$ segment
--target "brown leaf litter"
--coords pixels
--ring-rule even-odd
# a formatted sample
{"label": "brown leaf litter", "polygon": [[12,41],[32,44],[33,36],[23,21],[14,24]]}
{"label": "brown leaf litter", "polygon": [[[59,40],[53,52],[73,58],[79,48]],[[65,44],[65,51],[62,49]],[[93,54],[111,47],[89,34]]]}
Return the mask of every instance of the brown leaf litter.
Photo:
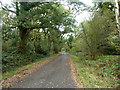
{"label": "brown leaf litter", "polygon": [[69,55],[68,54],[69,58],[70,62],[69,60],[70,67],[72,72],[71,71],[72,75],[72,76],[78,88],[85,88],[82,84],[81,82],[80,84],[80,79],[78,77],[79,75],[76,68],[75,64],[74,64],[71,56]]}
{"label": "brown leaf litter", "polygon": [[6,79],[3,79],[0,83],[1,87],[0,85],[0,88],[7,88],[14,84],[15,83],[19,82],[18,81],[23,79],[27,76],[36,71],[36,70],[49,62],[50,62],[59,56],[59,55],[55,56],[54,58],[46,60],[41,63],[38,63],[29,68],[26,69],[21,71],[21,72],[16,73],[15,75]]}

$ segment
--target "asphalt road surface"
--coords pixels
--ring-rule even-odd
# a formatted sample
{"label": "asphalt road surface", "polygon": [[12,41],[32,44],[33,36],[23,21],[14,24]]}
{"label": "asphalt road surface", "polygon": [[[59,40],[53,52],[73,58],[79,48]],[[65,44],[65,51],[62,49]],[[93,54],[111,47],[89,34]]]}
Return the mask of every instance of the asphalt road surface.
{"label": "asphalt road surface", "polygon": [[61,55],[56,58],[56,59],[51,62],[50,62],[45,65],[41,67],[35,72],[24,78],[24,80],[18,82],[9,88],[75,88],[77,87],[72,77],[72,76],[69,64],[69,57],[65,54],[61,54]]}

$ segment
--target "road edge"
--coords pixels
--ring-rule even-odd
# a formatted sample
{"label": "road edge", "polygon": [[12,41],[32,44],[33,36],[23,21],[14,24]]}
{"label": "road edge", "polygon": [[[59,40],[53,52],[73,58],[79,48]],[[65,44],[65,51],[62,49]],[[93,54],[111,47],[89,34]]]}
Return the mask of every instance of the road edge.
{"label": "road edge", "polygon": [[75,64],[73,62],[72,57],[68,54],[67,54],[69,58],[69,63],[72,75],[73,80],[74,78],[75,84],[76,84],[78,88],[84,88],[82,84],[80,83],[80,79],[78,77],[79,74],[78,74]]}
{"label": "road edge", "polygon": [[[36,69],[38,69],[48,63],[54,60],[59,56],[61,55],[59,54],[55,56],[54,57],[49,59],[37,64],[35,64],[31,67],[21,71],[22,72],[17,73],[13,76],[6,79],[4,79],[0,82],[1,86],[1,88],[8,88],[15,83],[16,83],[21,80],[23,79],[34,72],[38,70]],[[31,71],[31,69],[32,69],[32,70]],[[21,76],[23,77],[20,77]]]}

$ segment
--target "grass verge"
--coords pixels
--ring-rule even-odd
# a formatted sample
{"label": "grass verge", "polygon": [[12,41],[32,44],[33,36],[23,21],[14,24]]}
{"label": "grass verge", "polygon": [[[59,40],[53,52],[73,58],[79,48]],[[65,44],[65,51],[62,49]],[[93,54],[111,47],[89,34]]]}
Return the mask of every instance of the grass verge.
{"label": "grass verge", "polygon": [[108,55],[110,56],[102,56],[98,58],[100,59],[94,60],[88,60],[84,58],[86,57],[79,57],[72,55],[70,55],[72,58],[74,64],[75,64],[78,74],[79,74],[78,77],[85,87],[90,88],[107,88],[116,87],[119,83],[117,76],[118,74],[119,73],[117,69],[118,69],[118,58],[120,58],[120,56]]}
{"label": "grass verge", "polygon": [[22,71],[31,67],[36,64],[41,63],[46,60],[50,59],[57,55],[58,54],[53,54],[55,55],[51,55],[51,56],[39,59],[34,62],[27,65],[22,66],[13,68],[12,70],[8,71],[7,72],[2,74],[2,77],[0,77],[0,80],[5,79],[14,75],[17,73],[21,72]]}

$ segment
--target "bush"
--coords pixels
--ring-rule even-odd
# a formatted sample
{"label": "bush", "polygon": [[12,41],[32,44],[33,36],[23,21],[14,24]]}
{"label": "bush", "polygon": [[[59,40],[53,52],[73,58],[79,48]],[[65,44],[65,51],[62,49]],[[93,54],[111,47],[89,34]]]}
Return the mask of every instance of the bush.
{"label": "bush", "polygon": [[2,56],[2,71],[3,73],[12,69],[16,67],[26,65],[30,63],[37,61],[36,60],[44,57],[44,55],[40,54],[33,53],[21,54],[13,53],[12,51],[8,51],[8,52],[3,51]]}
{"label": "bush", "polygon": [[118,54],[116,48],[113,46],[109,45],[105,45],[103,46],[102,46],[99,48],[100,52],[104,54],[105,55],[117,55]]}
{"label": "bush", "polygon": [[48,50],[47,49],[43,49],[41,46],[37,45],[35,49],[35,52],[39,54],[47,55],[48,54]]}

